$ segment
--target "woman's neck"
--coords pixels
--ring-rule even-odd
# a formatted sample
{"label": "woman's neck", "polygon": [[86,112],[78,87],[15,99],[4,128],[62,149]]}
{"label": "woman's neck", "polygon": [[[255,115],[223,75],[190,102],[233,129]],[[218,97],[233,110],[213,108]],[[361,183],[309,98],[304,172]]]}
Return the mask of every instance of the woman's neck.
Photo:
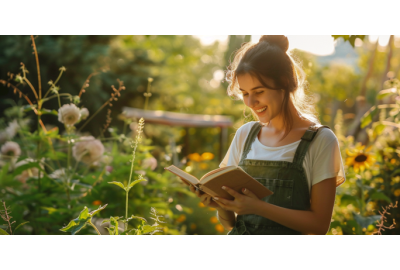
{"label": "woman's neck", "polygon": [[[285,128],[283,120],[283,116],[284,115],[280,114],[279,115],[272,119],[269,123],[265,124],[271,131],[272,132],[276,134],[282,134],[285,132]],[[298,113],[291,100],[289,102],[289,111],[293,121],[293,129],[299,126],[303,126],[302,125],[304,118],[301,118]]]}

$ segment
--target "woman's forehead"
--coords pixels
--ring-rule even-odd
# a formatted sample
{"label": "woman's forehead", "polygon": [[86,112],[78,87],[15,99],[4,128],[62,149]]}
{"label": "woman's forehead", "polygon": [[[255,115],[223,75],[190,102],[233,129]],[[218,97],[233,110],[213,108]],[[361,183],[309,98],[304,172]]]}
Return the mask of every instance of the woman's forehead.
{"label": "woman's forehead", "polygon": [[261,82],[257,76],[247,73],[243,74],[241,74],[237,76],[239,87],[242,86],[261,86],[264,84],[262,83],[269,85],[274,86],[274,82],[273,79],[265,77],[266,76],[260,76],[263,81],[263,83]]}

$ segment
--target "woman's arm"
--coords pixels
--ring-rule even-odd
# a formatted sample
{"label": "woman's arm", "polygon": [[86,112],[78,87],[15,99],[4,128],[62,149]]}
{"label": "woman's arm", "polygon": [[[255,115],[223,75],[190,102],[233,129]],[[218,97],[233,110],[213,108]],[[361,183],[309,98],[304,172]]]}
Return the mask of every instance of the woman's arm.
{"label": "woman's arm", "polygon": [[324,180],[312,186],[311,193],[311,205],[310,210],[294,210],[281,207],[270,204],[258,199],[253,193],[248,190],[241,194],[227,187],[226,191],[236,198],[233,200],[228,200],[221,198],[215,198],[217,203],[221,206],[222,209],[235,212],[239,215],[244,214],[254,214],[262,216],[285,226],[305,234],[325,234],[328,232],[331,220],[335,197],[336,185],[336,177],[332,177]]}

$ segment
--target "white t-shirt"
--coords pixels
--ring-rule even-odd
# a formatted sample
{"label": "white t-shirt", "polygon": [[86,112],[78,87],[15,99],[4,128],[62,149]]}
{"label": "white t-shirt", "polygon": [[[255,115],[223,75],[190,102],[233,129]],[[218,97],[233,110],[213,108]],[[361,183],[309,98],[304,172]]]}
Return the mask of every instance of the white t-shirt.
{"label": "white t-shirt", "polygon": [[[311,193],[311,187],[325,179],[337,176],[337,183],[343,183],[345,179],[343,164],[338,141],[333,131],[327,128],[320,128],[310,144],[304,159],[303,164],[308,182],[309,190]],[[295,142],[287,145],[276,147],[269,147],[262,144],[256,137],[246,158],[246,159],[265,160],[284,161],[293,162],[294,157],[296,150],[299,145],[301,140]],[[238,129],[225,157],[219,167],[229,166],[233,165],[237,166],[240,161],[246,139],[253,125],[258,122],[254,121],[245,124]]]}

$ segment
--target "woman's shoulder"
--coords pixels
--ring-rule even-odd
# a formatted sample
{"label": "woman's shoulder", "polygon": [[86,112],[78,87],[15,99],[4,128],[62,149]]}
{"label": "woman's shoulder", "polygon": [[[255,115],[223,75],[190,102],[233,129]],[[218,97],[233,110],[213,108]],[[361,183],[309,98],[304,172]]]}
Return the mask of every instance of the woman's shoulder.
{"label": "woman's shoulder", "polygon": [[317,134],[315,135],[314,142],[313,144],[322,146],[334,143],[338,143],[337,137],[336,136],[334,132],[329,128],[324,127],[320,127],[318,130]]}
{"label": "woman's shoulder", "polygon": [[243,134],[247,135],[250,132],[251,128],[256,124],[260,122],[257,121],[252,121],[248,122],[244,124],[237,129],[236,134],[244,135]]}

